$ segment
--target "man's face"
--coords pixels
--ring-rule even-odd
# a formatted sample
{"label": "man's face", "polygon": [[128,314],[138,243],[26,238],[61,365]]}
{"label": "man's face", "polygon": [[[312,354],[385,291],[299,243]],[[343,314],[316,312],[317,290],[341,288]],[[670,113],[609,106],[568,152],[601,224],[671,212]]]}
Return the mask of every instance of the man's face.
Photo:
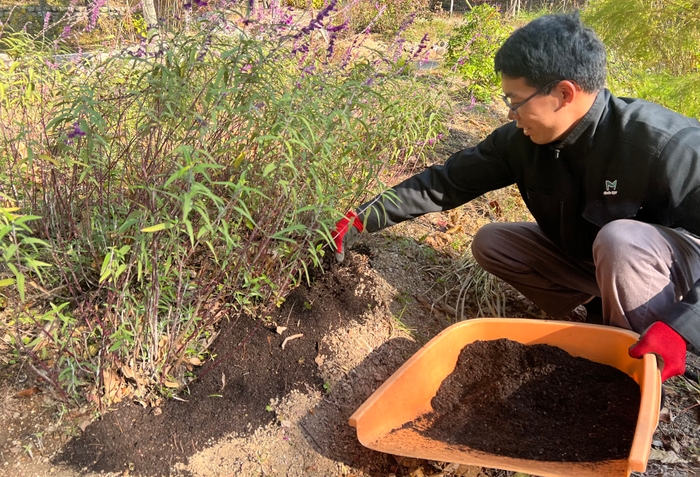
{"label": "man's face", "polygon": [[550,94],[541,93],[536,95],[519,107],[517,106],[538,91],[536,87],[528,86],[524,78],[511,78],[502,74],[502,87],[504,95],[515,110],[509,110],[508,118],[516,121],[517,127],[522,129],[524,134],[537,144],[547,144],[563,138],[572,126],[573,121],[568,118],[565,110],[562,106],[562,96],[555,83]]}

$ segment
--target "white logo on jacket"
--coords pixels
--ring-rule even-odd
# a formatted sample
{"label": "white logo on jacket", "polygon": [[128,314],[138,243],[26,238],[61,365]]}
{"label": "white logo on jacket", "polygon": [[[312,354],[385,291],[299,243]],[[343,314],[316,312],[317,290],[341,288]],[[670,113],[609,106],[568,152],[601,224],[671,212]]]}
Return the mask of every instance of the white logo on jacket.
{"label": "white logo on jacket", "polygon": [[612,181],[606,180],[605,183],[606,190],[602,193],[605,195],[616,195],[617,193],[617,180]]}

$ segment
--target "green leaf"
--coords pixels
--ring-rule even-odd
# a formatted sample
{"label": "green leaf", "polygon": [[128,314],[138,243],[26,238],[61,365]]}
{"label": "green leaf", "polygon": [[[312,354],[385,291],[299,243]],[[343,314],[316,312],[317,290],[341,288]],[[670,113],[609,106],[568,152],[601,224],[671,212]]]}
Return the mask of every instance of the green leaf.
{"label": "green leaf", "polygon": [[270,238],[277,240],[279,240],[292,243],[296,243],[296,241],[286,236],[293,232],[298,232],[303,231],[307,228],[301,224],[295,224],[277,232]]}
{"label": "green leaf", "polygon": [[16,244],[10,244],[5,248],[4,255],[4,259],[7,263],[8,261],[8,266],[11,266],[9,262],[14,256],[17,251],[18,248]]}
{"label": "green leaf", "polygon": [[172,224],[168,223],[161,223],[156,225],[155,225],[141,229],[141,232],[148,233],[152,233],[172,228]]}
{"label": "green leaf", "polygon": [[23,303],[25,300],[25,277],[22,273],[18,273],[17,272],[16,277],[17,282],[16,283],[20,298]]}
{"label": "green leaf", "polygon": [[24,237],[21,242],[22,244],[35,245],[41,245],[47,248],[51,246],[46,242],[40,239],[35,238],[31,237]]}
{"label": "green leaf", "polygon": [[194,248],[194,241],[195,241],[193,229],[192,224],[190,220],[183,220],[184,225],[185,224],[190,242],[192,247],[193,246]]}
{"label": "green leaf", "polygon": [[273,163],[274,164],[268,164],[263,171],[263,177],[267,177],[271,172],[275,170],[277,166]]}
{"label": "green leaf", "polygon": [[14,285],[16,282],[17,281],[13,278],[10,278],[6,279],[0,280],[0,287],[4,287]]}
{"label": "green leaf", "polygon": [[[189,170],[193,167],[191,164],[180,169],[170,176],[164,185],[164,188],[167,188],[171,183],[180,178]],[[190,150],[192,149],[187,146],[182,146],[174,152],[181,152],[185,158],[189,163],[190,159]]]}
{"label": "green leaf", "polygon": [[120,264],[117,269],[114,275],[116,280],[127,268],[127,265],[125,264]]}
{"label": "green leaf", "polygon": [[113,258],[113,254],[111,251],[107,254],[106,254],[101,267],[100,277],[99,282],[101,283],[105,280],[111,275],[112,271],[110,266]]}
{"label": "green leaf", "polygon": [[31,215],[21,215],[23,216],[19,216],[14,220],[15,224],[22,224],[27,221],[40,219],[42,218],[41,216]]}
{"label": "green leaf", "polygon": [[125,220],[123,224],[117,229],[117,233],[121,234],[127,230],[133,225],[138,222],[138,220],[133,218],[128,218],[130,219]]}

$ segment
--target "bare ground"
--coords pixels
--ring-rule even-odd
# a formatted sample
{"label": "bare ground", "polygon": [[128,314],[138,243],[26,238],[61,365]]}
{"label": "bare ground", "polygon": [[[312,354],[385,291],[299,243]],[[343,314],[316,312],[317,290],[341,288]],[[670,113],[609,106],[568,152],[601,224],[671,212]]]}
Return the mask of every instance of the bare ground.
{"label": "bare ground", "polygon": [[[364,238],[341,266],[330,262],[311,287],[298,288],[274,317],[233,317],[216,344],[217,359],[200,367],[197,379],[175,399],[148,408],[126,401],[99,418],[88,408],[68,409],[22,365],[0,371],[0,475],[57,476],[135,475],[216,476],[230,475],[345,476],[447,476],[492,477],[514,475],[504,471],[401,458],[362,448],[347,421],[352,412],[413,353],[454,320],[454,294],[443,298],[445,273],[453,269],[469,235],[483,222],[495,219],[514,197],[506,191],[447,214],[434,214]],[[700,393],[690,389],[684,378],[675,378],[666,384],[667,408],[655,436],[653,454],[645,476],[686,476],[700,474]],[[442,154],[475,142],[494,126],[495,117],[465,110],[459,111]],[[543,317],[540,310],[503,284],[507,299],[504,312],[509,316]],[[478,315],[477,303],[469,299],[463,308],[466,318]],[[697,358],[689,356],[692,368],[698,371]]]}

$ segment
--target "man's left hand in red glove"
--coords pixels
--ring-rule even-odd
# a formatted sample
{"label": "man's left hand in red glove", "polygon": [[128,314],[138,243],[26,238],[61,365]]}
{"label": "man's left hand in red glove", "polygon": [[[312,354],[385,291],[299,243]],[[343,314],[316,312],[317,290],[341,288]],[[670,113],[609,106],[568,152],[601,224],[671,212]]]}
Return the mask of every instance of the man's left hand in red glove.
{"label": "man's left hand in red glove", "polygon": [[652,353],[660,359],[661,374],[662,382],[673,376],[684,374],[686,366],[686,351],[687,345],[685,339],[664,322],[656,322],[641,336],[638,342],[629,349],[629,354],[632,358],[641,359],[645,354]]}

